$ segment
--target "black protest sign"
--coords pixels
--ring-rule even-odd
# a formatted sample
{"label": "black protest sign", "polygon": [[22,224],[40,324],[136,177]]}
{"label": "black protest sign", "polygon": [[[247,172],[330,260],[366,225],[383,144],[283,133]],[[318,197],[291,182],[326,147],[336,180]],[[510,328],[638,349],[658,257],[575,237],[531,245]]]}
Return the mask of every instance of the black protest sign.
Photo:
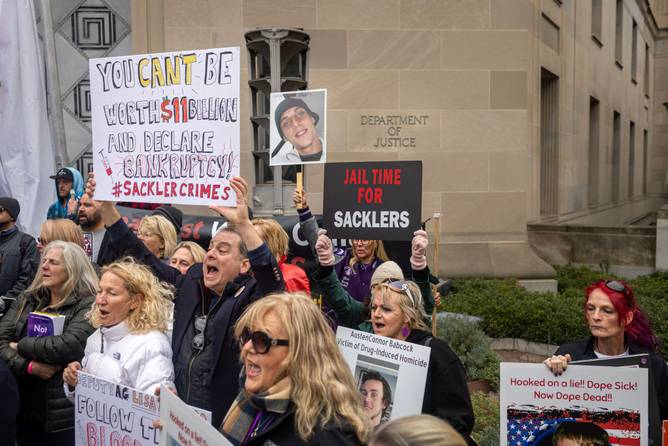
{"label": "black protest sign", "polygon": [[411,240],[414,231],[420,229],[421,222],[422,172],[421,161],[395,161],[389,162],[329,163],[325,167],[324,204],[323,223],[330,236],[337,238],[395,240]]}

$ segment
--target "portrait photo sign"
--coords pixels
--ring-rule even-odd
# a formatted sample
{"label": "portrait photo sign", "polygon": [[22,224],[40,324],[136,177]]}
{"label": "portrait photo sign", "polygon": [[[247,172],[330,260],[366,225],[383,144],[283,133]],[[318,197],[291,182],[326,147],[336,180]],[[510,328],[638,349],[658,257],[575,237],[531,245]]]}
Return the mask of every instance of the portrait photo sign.
{"label": "portrait photo sign", "polygon": [[201,205],[235,205],[235,195],[229,184],[231,177],[239,175],[240,139],[240,81],[239,48],[211,49],[89,59],[93,162],[97,185],[96,198],[101,200]]}
{"label": "portrait photo sign", "polygon": [[327,150],[326,135],[327,89],[307,90],[288,92],[272,93],[270,97],[270,166],[305,164],[325,163]]}
{"label": "portrait photo sign", "polygon": [[[415,415],[421,413],[429,363],[431,348],[421,345],[397,340],[339,326],[336,335],[338,346],[351,370],[362,398],[365,391],[365,381],[370,378],[383,383],[384,390],[382,395],[386,400],[381,418],[381,422],[409,415]],[[365,410],[370,410],[365,403]],[[373,377],[367,376],[371,373]]]}
{"label": "portrait photo sign", "polygon": [[422,161],[378,161],[376,162],[331,163],[325,164],[324,189],[323,225],[330,237],[339,238],[377,240],[412,240],[413,232],[421,228],[422,168]]}
{"label": "portrait photo sign", "polygon": [[146,446],[154,446],[159,444],[161,432],[153,427],[153,422],[159,418],[159,402],[157,397],[132,388],[107,381],[86,373],[79,371],[74,403],[75,409],[75,446],[121,445]]}
{"label": "portrait photo sign", "polygon": [[560,427],[571,432],[581,430],[604,439],[607,432],[609,445],[623,445],[648,446],[648,369],[638,368],[577,365],[571,364],[561,376],[555,376],[544,364],[502,363],[500,371],[500,394],[501,420],[500,445],[517,446],[529,445],[540,446],[552,445],[552,436],[557,435]]}

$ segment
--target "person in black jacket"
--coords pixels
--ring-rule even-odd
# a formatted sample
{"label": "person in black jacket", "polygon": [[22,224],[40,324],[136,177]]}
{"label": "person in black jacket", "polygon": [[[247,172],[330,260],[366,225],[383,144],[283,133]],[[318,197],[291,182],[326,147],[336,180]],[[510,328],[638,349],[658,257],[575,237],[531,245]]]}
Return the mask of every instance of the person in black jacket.
{"label": "person in black jacket", "polygon": [[[68,446],[74,444],[74,407],[65,396],[61,371],[69,362],[82,360],[86,341],[93,329],[86,317],[94,301],[98,283],[97,276],[87,256],[81,247],[71,242],[53,241],[45,247],[40,268],[33,282],[12,305],[0,324],[0,358],[5,361],[18,381],[21,399],[17,434],[18,446],[31,445]],[[65,316],[64,326],[60,334],[37,336],[28,334],[30,313],[36,311],[54,313]]]}
{"label": "person in black jacket", "polygon": [[[248,304],[268,294],[284,290],[284,281],[275,259],[253,228],[249,218],[246,202],[248,187],[244,179],[236,177],[229,181],[236,194],[236,208],[212,206],[213,210],[225,218],[229,224],[213,237],[203,263],[193,265],[184,276],[179,270],[164,263],[148,250],[123,221],[112,202],[102,202],[101,213],[116,252],[132,252],[138,261],[149,266],[158,277],[176,287],[172,344],[176,389],[180,398],[190,405],[211,411],[213,425],[219,425],[239,390],[238,375],[241,368],[238,359],[239,347],[233,335],[233,326]],[[92,198],[96,182],[92,174],[88,180],[87,192]]]}
{"label": "person in black jacket", "polygon": [[20,231],[16,225],[16,221],[20,212],[20,206],[17,200],[9,197],[0,197],[0,295],[14,299],[32,282],[39,264],[39,254],[36,241],[33,237]]}
{"label": "person in black jacket", "polygon": [[632,290],[622,281],[611,281],[599,280],[586,288],[584,303],[585,320],[591,333],[590,339],[562,344],[552,357],[546,359],[544,363],[553,373],[560,375],[566,370],[569,362],[578,360],[612,358],[644,353],[649,354],[651,375],[654,388],[649,391],[655,393],[661,419],[668,420],[668,367],[664,359],[657,353],[658,339],[652,330],[645,314],[637,304]]}
{"label": "person in black jacket", "polygon": [[365,413],[352,374],[338,347],[335,336],[318,307],[308,296],[302,293],[283,293],[266,297],[251,305],[237,323],[234,334],[239,339],[243,368],[240,377],[242,387],[234,403],[227,414],[220,430],[235,445],[253,446],[268,445],[290,445],[353,446],[365,444],[372,425]]}

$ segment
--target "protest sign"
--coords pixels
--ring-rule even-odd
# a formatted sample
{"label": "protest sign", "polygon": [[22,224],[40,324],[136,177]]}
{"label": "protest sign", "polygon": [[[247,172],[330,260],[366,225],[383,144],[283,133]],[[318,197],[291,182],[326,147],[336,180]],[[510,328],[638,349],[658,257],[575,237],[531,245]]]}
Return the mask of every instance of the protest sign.
{"label": "protest sign", "polygon": [[561,423],[569,429],[581,427],[588,423],[589,430],[606,431],[611,445],[627,445],[648,446],[648,386],[647,369],[637,368],[569,365],[568,370],[561,376],[553,375],[544,364],[528,364],[502,363],[500,378],[501,431],[500,435],[501,445],[517,446],[532,445],[552,445],[552,436]]}
{"label": "protest sign", "polygon": [[365,400],[365,410],[372,420],[381,409],[381,423],[387,420],[421,413],[431,349],[428,347],[359,331],[339,326],[336,335],[339,348],[354,375],[358,388],[362,394],[372,391],[364,384],[368,380],[374,380],[379,384],[378,391],[383,393],[382,397],[386,402],[382,403],[382,407],[374,407]]}
{"label": "protest sign", "polygon": [[239,175],[240,136],[239,127],[239,98],[240,88],[239,47],[89,59],[94,171],[97,183],[96,198],[102,200],[204,205],[235,205],[235,195],[229,184],[229,178]]}
{"label": "protest sign", "polygon": [[230,442],[198,413],[191,407],[186,404],[163,385],[160,392],[161,397],[160,410],[160,418],[163,424],[161,442],[161,446],[231,446]]}
{"label": "protest sign", "polygon": [[326,162],[327,147],[326,142],[326,128],[327,90],[321,89],[274,93],[270,97],[270,166],[322,163]]}
{"label": "protest sign", "polygon": [[421,228],[422,170],[422,161],[393,162],[328,163],[325,167],[324,202],[323,223],[331,237],[375,240],[411,240],[414,231]]}
{"label": "protest sign", "polygon": [[81,446],[122,445],[143,446],[158,445],[160,435],[158,430],[154,429],[153,422],[159,417],[158,400],[155,395],[147,394],[132,388],[107,381],[86,373],[79,370],[75,396],[75,445]]}

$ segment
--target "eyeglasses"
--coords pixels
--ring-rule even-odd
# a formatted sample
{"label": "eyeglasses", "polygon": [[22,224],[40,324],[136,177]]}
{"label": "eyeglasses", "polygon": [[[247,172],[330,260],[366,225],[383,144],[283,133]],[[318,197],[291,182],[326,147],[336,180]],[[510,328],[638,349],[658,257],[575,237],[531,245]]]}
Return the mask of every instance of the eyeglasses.
{"label": "eyeglasses", "polygon": [[615,280],[605,281],[605,286],[611,290],[619,293],[623,293],[626,294],[626,289],[624,285],[620,282]]}
{"label": "eyeglasses", "polygon": [[395,280],[389,279],[382,283],[389,287],[389,288],[398,293],[402,293],[408,296],[411,301],[414,305],[418,305],[408,285],[405,281],[401,280]]}
{"label": "eyeglasses", "polygon": [[206,328],[207,316],[201,315],[196,318],[194,323],[195,335],[192,341],[192,347],[194,350],[201,351],[204,349],[205,342],[204,333]]}
{"label": "eyeglasses", "polygon": [[241,349],[249,341],[251,340],[254,351],[259,354],[266,354],[272,346],[288,346],[290,341],[283,339],[273,339],[266,333],[262,331],[258,331],[250,332],[250,329],[245,328],[240,335],[239,340]]}
{"label": "eyeglasses", "polygon": [[151,232],[145,231],[137,231],[137,236],[140,237],[144,238],[148,238],[157,234]]}
{"label": "eyeglasses", "polygon": [[44,239],[45,238],[38,237],[37,242],[38,240],[38,243],[44,246],[46,246],[49,242],[48,240]]}

